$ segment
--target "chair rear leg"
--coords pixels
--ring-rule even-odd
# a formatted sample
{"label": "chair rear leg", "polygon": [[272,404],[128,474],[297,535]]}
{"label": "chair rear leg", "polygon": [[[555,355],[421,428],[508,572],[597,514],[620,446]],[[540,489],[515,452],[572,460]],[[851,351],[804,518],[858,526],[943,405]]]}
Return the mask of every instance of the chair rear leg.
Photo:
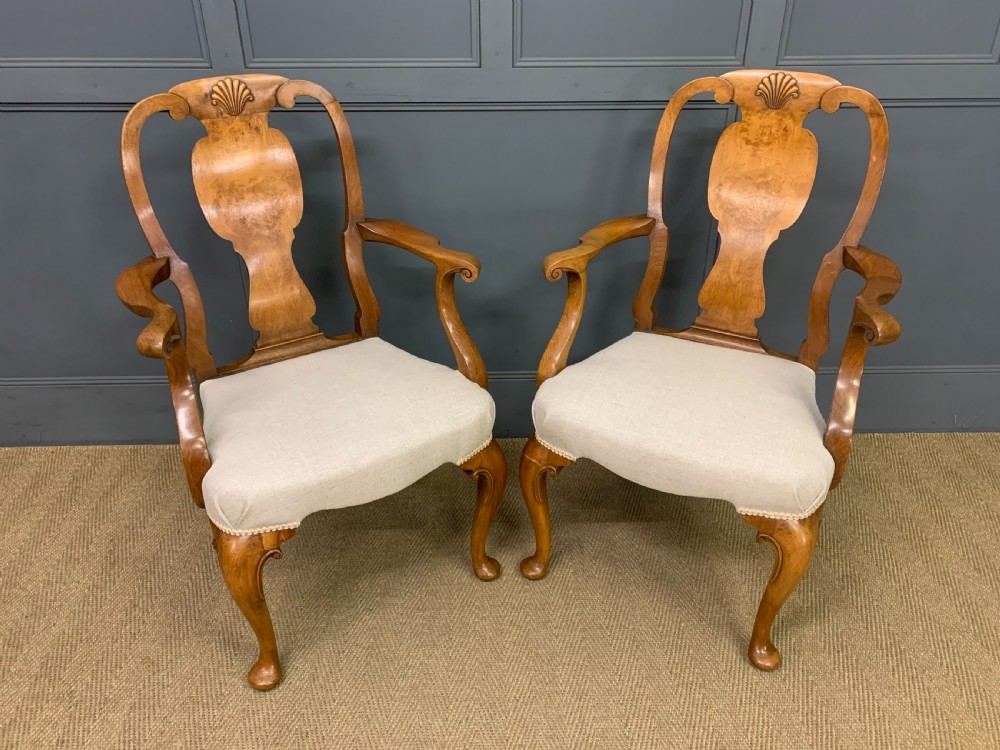
{"label": "chair rear leg", "polygon": [[498,443],[494,439],[488,446],[460,466],[464,472],[477,481],[477,501],[471,530],[470,551],[473,569],[477,577],[486,582],[494,579],[500,574],[500,564],[486,554],[486,543],[492,522],[500,504],[506,484],[508,471],[505,459]]}
{"label": "chair rear leg", "polygon": [[749,515],[745,516],[745,521],[758,529],[757,542],[768,541],[775,547],[775,555],[773,569],[759,606],[754,624],[748,651],[748,657],[752,664],[761,670],[770,671],[775,669],[781,664],[781,657],[771,640],[771,630],[775,617],[810,565],[820,525],[820,509],[807,518],[795,520],[774,519]]}
{"label": "chair rear leg", "polygon": [[536,537],[536,548],[534,554],[524,559],[520,566],[522,575],[533,580],[541,579],[547,572],[551,550],[551,531],[547,492],[547,477],[556,475],[572,461],[548,449],[532,436],[525,445],[520,462],[520,486]]}
{"label": "chair rear leg", "polygon": [[245,536],[230,535],[212,524],[215,545],[222,574],[230,593],[254,631],[259,644],[259,655],[247,678],[250,685],[257,690],[268,690],[276,686],[281,680],[282,673],[277,651],[274,629],[263,591],[262,578],[264,564],[270,559],[283,556],[279,546],[295,533],[295,529],[280,530]]}

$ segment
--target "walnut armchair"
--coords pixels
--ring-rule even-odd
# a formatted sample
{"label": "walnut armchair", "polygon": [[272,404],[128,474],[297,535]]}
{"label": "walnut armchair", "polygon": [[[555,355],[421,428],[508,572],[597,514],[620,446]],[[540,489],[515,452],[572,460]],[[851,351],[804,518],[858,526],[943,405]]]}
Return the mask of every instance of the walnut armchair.
{"label": "walnut armchair", "polygon": [[[282,679],[274,632],[262,585],[262,568],[311,512],[373,501],[404,488],[443,463],[456,463],[479,484],[472,527],[471,554],[474,573],[484,581],[497,577],[500,565],[486,554],[485,541],[506,482],[506,462],[492,434],[495,413],[482,360],[457,311],[453,290],[456,275],[471,283],[481,268],[475,256],[442,248],[435,238],[400,222],[365,218],[358,164],[347,121],[337,100],[318,84],[259,74],[248,75],[191,81],[139,102],[126,117],[122,133],[122,160],[128,190],[152,254],[120,274],[116,287],[119,297],[135,314],[152,319],[138,337],[139,354],[164,360],[176,415],[184,467],[193,501],[207,511],[222,572],[229,591],[256,634],[260,653],[247,679],[259,691],[274,687]],[[218,366],[208,350],[203,302],[189,267],[170,245],[151,207],[139,163],[140,132],[148,117],[166,111],[175,120],[195,116],[208,132],[193,148],[193,184],[207,223],[243,257],[249,273],[249,323],[259,334],[251,353],[234,363]],[[315,302],[293,264],[291,246],[303,209],[302,184],[293,149],[283,134],[267,124],[274,105],[291,109],[300,95],[319,100],[329,116],[339,144],[346,204],[341,250],[356,308],[354,332],[326,337],[314,323]],[[456,358],[458,371],[414,357],[378,338],[379,307],[368,280],[362,256],[364,240],[397,246],[435,265],[435,295],[441,321]],[[156,285],[170,280],[179,292],[183,316],[155,294]]]}
{"label": "walnut armchair", "polygon": [[[546,480],[583,456],[639,484],[673,494],[728,500],[775,550],[775,563],[756,616],[749,647],[749,660],[763,671],[779,667],[781,657],[769,638],[773,619],[810,564],[826,493],[840,482],[849,456],[860,381],[868,347],[892,343],[900,334],[898,323],[882,306],[896,294],[902,278],[893,262],[859,244],[880,189],[889,140],[883,108],[871,94],[819,74],[745,70],[690,81],[673,96],[661,119],[653,148],[646,215],[615,218],[586,233],[576,248],[548,255],[542,264],[546,279],[568,278],[568,295],[563,314],[540,362],[532,412],[536,432],[524,447],[519,480],[536,535],[536,551],[521,563],[522,575],[534,580],[547,574],[551,545]],[[822,261],[810,297],[807,337],[796,356],[773,351],[760,342],[756,321],[764,312],[763,262],[770,245],[800,216],[811,191],[817,167],[817,141],[803,126],[805,115],[818,108],[831,113],[847,102],[865,111],[870,127],[870,158],[859,202],[844,234]],[[708,196],[710,211],[718,219],[721,242],[718,256],[699,293],[700,314],[688,329],[665,329],[654,324],[654,301],[667,261],[669,232],[663,218],[663,179],[671,136],[677,117],[691,96],[711,91],[719,103],[736,103],[743,119],[727,127],[718,142],[710,169]],[[649,263],[632,307],[636,332],[580,363],[567,367],[567,358],[583,313],[589,262],[614,243],[640,236],[649,237]],[[828,422],[824,423],[815,399],[815,369],[829,342],[829,306],[834,283],[846,267],[866,281],[856,298]]]}

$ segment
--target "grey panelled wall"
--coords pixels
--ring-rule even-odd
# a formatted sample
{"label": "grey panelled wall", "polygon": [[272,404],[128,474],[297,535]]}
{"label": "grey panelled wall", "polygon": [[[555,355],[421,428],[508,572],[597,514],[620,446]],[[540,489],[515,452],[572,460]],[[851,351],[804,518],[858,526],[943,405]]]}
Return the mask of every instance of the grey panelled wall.
{"label": "grey panelled wall", "polygon": [[[262,69],[323,83],[344,102],[357,143],[369,215],[402,218],[483,259],[480,281],[459,287],[459,306],[486,359],[498,408],[498,435],[527,435],[534,368],[562,308],[566,285],[545,283],[538,263],[546,253],[573,245],[584,230],[613,215],[643,212],[652,135],[666,100],[685,80],[742,66],[814,70],[870,90],[886,103],[892,143],[885,185],[864,241],[898,261],[905,283],[892,308],[905,330],[899,344],[870,353],[858,424],[864,430],[1000,429],[1000,297],[997,293],[1000,179],[1000,0],[839,0],[426,0],[416,3],[399,0],[89,0],[6,0],[0,7],[0,204],[4,259],[0,285],[0,443],[174,441],[176,433],[161,364],[138,357],[133,342],[142,325],[113,296],[114,276],[148,252],[128,200],[118,162],[119,125],[131,103],[187,79]],[[812,200],[798,224],[781,236],[766,265],[768,309],[760,326],[769,345],[793,351],[804,335],[807,296],[816,267],[845,224],[860,188],[868,146],[864,118],[854,109],[809,117],[820,144],[820,172]],[[206,299],[212,349],[220,359],[237,357],[251,345],[239,257],[206,227],[191,188],[189,158],[201,126],[161,116],[146,128],[142,153],[154,203],[177,250],[190,261]],[[668,169],[666,211],[673,230],[668,276],[658,300],[661,319],[681,325],[695,316],[697,289],[715,253],[716,236],[704,195],[712,145],[734,112],[711,102],[694,102],[683,117]],[[330,333],[349,329],[352,313],[336,246],[342,213],[336,148],[327,121],[316,111],[273,115],[295,145],[305,175],[306,209],[293,252],[319,304],[318,320]],[[452,360],[433,308],[431,270],[404,253],[376,244],[368,248],[372,279],[384,307],[384,337],[417,353],[446,363]],[[598,260],[575,360],[627,333],[630,301],[641,275],[645,244],[633,239]],[[826,404],[857,281],[844,277],[835,299],[834,343],[821,371],[821,403]]]}

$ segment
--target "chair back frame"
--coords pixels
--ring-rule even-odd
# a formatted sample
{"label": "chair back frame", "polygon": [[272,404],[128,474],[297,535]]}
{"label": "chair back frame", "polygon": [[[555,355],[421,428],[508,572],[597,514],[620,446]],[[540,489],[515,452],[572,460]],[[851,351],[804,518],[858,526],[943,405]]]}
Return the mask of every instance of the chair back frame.
{"label": "chair back frame", "polygon": [[[636,329],[796,359],[814,370],[829,344],[829,303],[835,281],[845,267],[843,248],[858,245],[875,205],[884,175],[888,148],[888,128],[881,103],[867,91],[844,85],[831,77],[810,73],[741,69],[718,77],[697,78],[679,89],[665,109],[656,133],[649,176],[647,215],[655,221],[649,233],[650,253],[646,271],[632,308]],[[763,267],[766,254],[781,231],[796,222],[808,200],[816,173],[818,152],[814,135],[802,126],[805,116],[816,109],[834,113],[845,102],[857,106],[866,114],[870,131],[870,150],[866,175],[859,200],[844,233],[822,261],[810,296],[808,331],[797,358],[768,350],[760,341],[756,321],[765,310]],[[741,119],[725,128],[718,142],[709,173],[708,203],[711,212],[718,221],[721,241],[718,256],[699,293],[700,313],[691,327],[679,331],[655,326],[654,298],[661,284],[669,250],[669,231],[663,217],[663,185],[670,142],[678,116],[691,97],[711,92],[719,104],[734,102],[740,109]]]}
{"label": "chair back frame", "polygon": [[[122,163],[130,198],[153,255],[169,260],[169,279],[179,291],[184,313],[184,338],[188,359],[199,381],[378,335],[379,307],[366,274],[362,256],[363,243],[359,225],[365,218],[360,176],[352,135],[338,100],[319,84],[264,74],[248,74],[237,77],[209,78],[187,82],[139,102],[126,117],[122,132]],[[195,144],[192,156],[192,175],[197,198],[210,227],[221,237],[231,242],[246,264],[249,276],[248,318],[259,335],[251,352],[239,361],[218,367],[208,349],[205,318],[200,292],[188,266],[169,243],[151,205],[140,165],[141,129],[151,115],[167,111],[175,121],[193,116],[204,125],[207,134]],[[338,141],[345,194],[345,223],[341,237],[342,253],[356,310],[354,333],[326,337],[313,322],[316,304],[294,265],[291,250],[294,230],[302,218],[303,196],[301,177],[293,149],[284,134],[268,124],[268,114],[277,106],[292,108],[300,95],[316,99],[327,112]]]}

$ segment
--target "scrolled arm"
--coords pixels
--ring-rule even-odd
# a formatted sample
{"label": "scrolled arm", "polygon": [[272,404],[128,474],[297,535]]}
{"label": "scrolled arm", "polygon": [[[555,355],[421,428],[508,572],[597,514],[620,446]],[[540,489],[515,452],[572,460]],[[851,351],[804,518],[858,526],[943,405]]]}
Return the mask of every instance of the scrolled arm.
{"label": "scrolled arm", "polygon": [[885,345],[896,341],[900,334],[899,321],[881,306],[892,300],[901,285],[901,274],[895,263],[888,258],[862,246],[844,248],[844,267],[856,272],[866,280],[865,286],[857,296],[855,302],[853,325],[861,326],[866,330],[868,343],[873,346]]}
{"label": "scrolled arm", "polygon": [[616,218],[606,221],[584,234],[577,247],[549,254],[543,261],[543,268],[546,278],[552,282],[561,278],[564,272],[584,274],[589,263],[604,250],[612,245],[627,239],[648,235],[654,226],[654,219],[643,215]]}
{"label": "scrolled arm", "polygon": [[141,355],[152,358],[167,359],[181,339],[178,318],[175,309],[154,294],[153,288],[170,277],[169,258],[149,256],[121,273],[116,282],[116,291],[120,299],[133,313],[152,320],[142,331],[137,340],[137,349]]}
{"label": "scrolled arm", "polygon": [[399,221],[374,219],[366,219],[358,224],[363,240],[389,244],[406,250],[434,264],[441,273],[460,273],[465,281],[472,282],[477,278],[480,270],[479,260],[473,255],[441,247],[438,239],[417,228]]}
{"label": "scrolled arm", "polygon": [[655,225],[654,219],[644,215],[617,218],[604,222],[583,235],[577,247],[550,254],[543,260],[542,267],[547,280],[555,282],[567,274],[567,298],[562,316],[546,348],[539,365],[536,383],[537,387],[564,369],[582,317],[586,294],[586,272],[588,264],[605,249],[623,240],[649,235]]}
{"label": "scrolled arm", "polygon": [[211,465],[196,393],[197,387],[192,375],[182,338],[176,310],[154,294],[154,287],[170,278],[170,258],[149,256],[120,274],[116,282],[116,291],[123,303],[133,312],[142,317],[152,319],[139,335],[137,345],[139,353],[145,356],[164,360],[177,422],[181,451],[186,475],[193,500],[200,508],[205,506],[201,487],[204,476]]}
{"label": "scrolled arm", "polygon": [[824,443],[835,459],[835,468],[831,488],[838,486],[846,467],[852,443],[858,395],[868,347],[888,344],[897,340],[900,334],[899,321],[882,307],[894,297],[901,284],[900,270],[891,260],[864,247],[844,247],[844,267],[856,272],[865,279],[865,285],[856,297],[853,315],[839,370]]}
{"label": "scrolled arm", "polygon": [[443,327],[456,359],[457,369],[470,380],[486,389],[487,385],[486,369],[479,351],[464,325],[457,309],[454,292],[454,281],[457,274],[466,282],[476,281],[480,270],[479,260],[473,255],[444,248],[436,238],[412,226],[398,221],[375,219],[367,219],[357,223],[362,239],[395,246],[408,251],[432,263],[436,270],[435,290],[437,307]]}

